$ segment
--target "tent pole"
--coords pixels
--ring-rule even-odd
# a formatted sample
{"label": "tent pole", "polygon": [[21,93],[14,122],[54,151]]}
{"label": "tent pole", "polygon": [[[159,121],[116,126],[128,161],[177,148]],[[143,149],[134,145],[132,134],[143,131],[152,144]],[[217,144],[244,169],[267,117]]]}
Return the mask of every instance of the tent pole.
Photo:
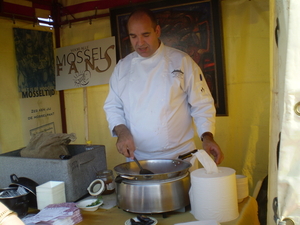
{"label": "tent pole", "polygon": [[[60,27],[61,21],[59,11],[60,13],[60,4],[56,1],[58,0],[54,0],[53,3],[51,12],[54,23],[54,27],[55,41],[56,48],[58,48],[61,46],[60,41]],[[60,92],[59,90],[60,107],[61,115],[62,129],[62,133],[67,133],[66,115],[65,108],[65,103],[64,92],[62,89]]]}

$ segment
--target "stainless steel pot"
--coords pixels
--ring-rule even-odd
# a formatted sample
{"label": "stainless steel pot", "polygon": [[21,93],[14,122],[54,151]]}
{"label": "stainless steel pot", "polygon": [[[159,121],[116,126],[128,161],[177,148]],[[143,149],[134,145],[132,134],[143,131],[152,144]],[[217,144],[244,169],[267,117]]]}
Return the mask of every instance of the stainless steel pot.
{"label": "stainless steel pot", "polygon": [[188,170],[191,166],[190,162],[182,160],[189,157],[194,151],[179,156],[178,159],[165,159],[141,160],[140,163],[142,167],[153,172],[155,174],[139,174],[140,169],[135,162],[129,162],[118,165],[114,169],[117,174],[115,181],[116,185],[117,203],[120,208],[126,211],[137,213],[163,213],[180,209],[188,205],[189,203],[189,197],[188,193],[190,188],[190,179]]}
{"label": "stainless steel pot", "polygon": [[190,178],[188,172],[183,175],[172,178],[159,180],[136,180],[124,179],[122,182],[116,183],[117,202],[119,207],[124,210],[129,212],[140,213],[163,213],[177,210],[183,208],[189,204],[189,197],[188,193],[190,188]]}

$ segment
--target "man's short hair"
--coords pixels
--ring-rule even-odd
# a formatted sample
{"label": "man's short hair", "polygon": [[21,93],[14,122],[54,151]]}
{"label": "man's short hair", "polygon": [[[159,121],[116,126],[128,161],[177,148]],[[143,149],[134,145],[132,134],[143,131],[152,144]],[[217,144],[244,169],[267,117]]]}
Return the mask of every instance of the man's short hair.
{"label": "man's short hair", "polygon": [[131,17],[135,15],[143,15],[143,14],[147,15],[150,19],[152,23],[153,27],[154,31],[155,30],[157,25],[158,25],[157,20],[154,13],[149,9],[144,7],[140,7],[138,8],[137,8],[133,11],[132,12],[129,17],[127,21],[127,30],[128,28],[128,22]]}

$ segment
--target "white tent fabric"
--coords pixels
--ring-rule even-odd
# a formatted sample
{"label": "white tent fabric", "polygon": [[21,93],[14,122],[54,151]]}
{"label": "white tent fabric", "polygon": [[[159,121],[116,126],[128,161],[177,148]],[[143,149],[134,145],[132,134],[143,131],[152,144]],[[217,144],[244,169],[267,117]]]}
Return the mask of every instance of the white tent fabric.
{"label": "white tent fabric", "polygon": [[[272,116],[271,148],[272,152],[269,159],[274,162],[270,166],[270,174],[274,173],[269,184],[269,209],[268,224],[300,224],[300,156],[299,152],[300,148],[300,77],[299,73],[300,69],[300,0],[276,0],[275,13],[277,21],[275,25],[277,25],[275,30],[278,38],[278,46],[274,50],[275,55],[274,60],[273,103],[271,108]],[[278,166],[275,151],[275,146],[280,132],[281,136],[279,150],[279,163]]]}

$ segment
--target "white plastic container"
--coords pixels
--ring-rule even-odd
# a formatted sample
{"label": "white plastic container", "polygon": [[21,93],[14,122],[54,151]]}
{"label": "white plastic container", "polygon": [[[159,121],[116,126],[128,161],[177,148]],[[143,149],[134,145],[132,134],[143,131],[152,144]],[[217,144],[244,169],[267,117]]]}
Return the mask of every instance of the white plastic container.
{"label": "white plastic container", "polygon": [[36,187],[37,201],[37,205],[39,210],[43,209],[44,208],[50,204],[54,204],[65,203],[66,201],[65,189],[65,185],[63,181],[50,181]]}

